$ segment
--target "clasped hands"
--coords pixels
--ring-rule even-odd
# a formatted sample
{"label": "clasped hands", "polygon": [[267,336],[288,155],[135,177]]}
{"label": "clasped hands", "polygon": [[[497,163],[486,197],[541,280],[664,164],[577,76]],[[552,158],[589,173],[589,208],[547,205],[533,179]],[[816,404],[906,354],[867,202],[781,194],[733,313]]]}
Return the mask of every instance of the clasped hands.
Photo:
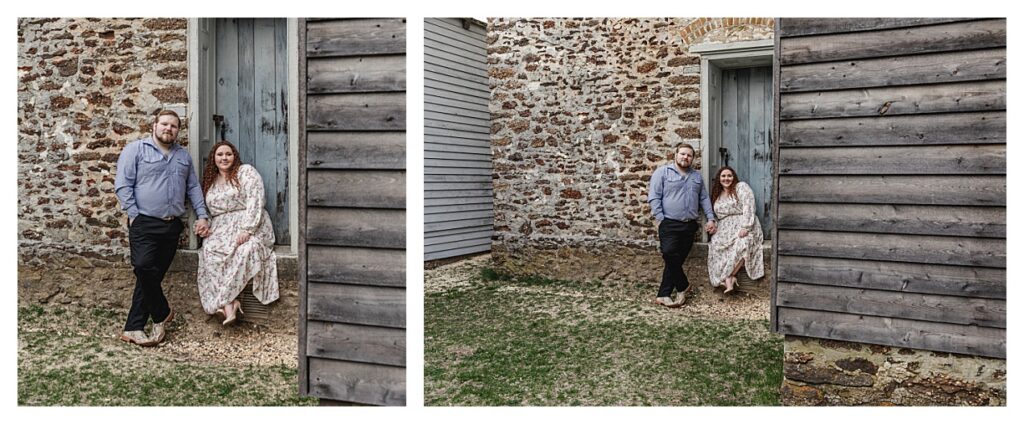
{"label": "clasped hands", "polygon": [[210,235],[210,228],[209,223],[207,219],[198,219],[195,224],[194,232],[197,236],[205,238]]}
{"label": "clasped hands", "polygon": [[[717,231],[717,226],[715,222],[714,221],[710,221],[706,223],[705,227],[705,231],[712,235],[716,233]],[[662,222],[660,221],[655,221],[655,226],[657,230],[660,226]],[[742,237],[746,235],[745,234],[740,236]]]}

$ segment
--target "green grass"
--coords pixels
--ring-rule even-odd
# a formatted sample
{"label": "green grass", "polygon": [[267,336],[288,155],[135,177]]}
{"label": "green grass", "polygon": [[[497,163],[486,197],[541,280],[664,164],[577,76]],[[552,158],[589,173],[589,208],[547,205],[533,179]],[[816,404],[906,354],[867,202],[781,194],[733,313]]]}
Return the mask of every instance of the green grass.
{"label": "green grass", "polygon": [[683,313],[649,305],[648,285],[624,286],[620,284],[568,282],[539,278],[513,278],[485,268],[470,287],[430,293],[425,298],[425,401],[427,405],[778,405],[782,374],[782,339],[769,332],[767,320],[718,320],[690,318]]}
{"label": "green grass", "polygon": [[191,361],[187,358],[165,356],[150,350],[126,344],[113,337],[124,313],[100,308],[90,309],[32,305],[19,308],[18,405],[134,406],[147,405],[167,406],[174,405],[278,405],[283,406],[316,405],[316,398],[297,396],[297,370],[288,366],[240,367],[216,363]]}

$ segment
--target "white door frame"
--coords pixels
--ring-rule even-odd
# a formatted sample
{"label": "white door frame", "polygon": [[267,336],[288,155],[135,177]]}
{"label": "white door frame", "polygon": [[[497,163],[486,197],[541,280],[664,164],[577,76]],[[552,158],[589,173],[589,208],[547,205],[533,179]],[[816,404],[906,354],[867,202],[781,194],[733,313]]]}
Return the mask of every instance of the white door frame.
{"label": "white door frame", "polygon": [[[199,151],[200,140],[204,138],[215,137],[213,126],[199,114],[208,115],[212,108],[214,83],[213,67],[209,65],[216,56],[215,45],[212,41],[204,45],[201,33],[204,29],[200,18],[188,18],[188,106],[187,115],[189,144],[188,150],[197,165],[202,161],[196,160],[207,153]],[[299,231],[298,224],[298,132],[293,130],[298,128],[298,31],[297,18],[286,18],[287,33],[288,99],[289,105],[288,109],[289,177],[289,204],[290,248],[288,252],[279,252],[293,255],[297,253]],[[195,249],[199,246],[195,235],[190,232],[189,249]],[[209,60],[201,61],[204,56]],[[196,170],[201,175],[202,169]],[[208,25],[204,30],[210,30]]]}
{"label": "white door frame", "polygon": [[747,41],[731,43],[703,44],[691,46],[689,52],[701,54],[701,148],[704,153],[701,158],[702,176],[705,180],[710,182],[710,176],[709,161],[710,155],[715,153],[708,150],[713,137],[720,136],[720,129],[714,131],[711,127],[711,123],[717,121],[721,113],[720,86],[721,70],[772,65],[774,53],[774,39]]}
{"label": "white door frame", "polygon": [[[711,123],[720,121],[721,111],[721,88],[722,70],[761,66],[772,66],[774,54],[774,38],[765,40],[745,41],[729,43],[709,43],[690,46],[689,52],[701,55],[700,83],[701,127],[701,143],[700,148],[703,153],[700,159],[702,177],[710,189],[711,181],[710,156],[718,152],[710,152],[710,144],[715,137],[720,137],[721,127],[712,128]],[[702,241],[708,242],[708,235],[702,231]]]}

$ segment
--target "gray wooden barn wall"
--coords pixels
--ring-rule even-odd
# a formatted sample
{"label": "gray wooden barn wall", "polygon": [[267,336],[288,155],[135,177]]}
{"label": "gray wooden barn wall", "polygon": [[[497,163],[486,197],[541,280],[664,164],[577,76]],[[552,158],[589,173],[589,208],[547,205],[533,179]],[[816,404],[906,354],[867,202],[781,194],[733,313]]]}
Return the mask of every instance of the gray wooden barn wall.
{"label": "gray wooden barn wall", "polygon": [[300,21],[300,125],[300,229],[300,325],[299,338],[300,392],[323,399],[378,405],[404,405],[406,401],[405,176],[406,85],[405,64],[405,19],[321,19]]}
{"label": "gray wooden barn wall", "polygon": [[491,179],[490,116],[488,106],[490,94],[487,75],[486,28],[474,21],[465,30],[462,19],[454,18],[432,19],[424,21],[425,91],[424,191],[424,225],[425,261],[489,251],[493,229],[493,196]]}
{"label": "gray wooden barn wall", "polygon": [[1006,21],[1002,19],[779,19],[776,34],[777,147],[775,269],[772,313],[776,331],[786,334],[1006,358]]}

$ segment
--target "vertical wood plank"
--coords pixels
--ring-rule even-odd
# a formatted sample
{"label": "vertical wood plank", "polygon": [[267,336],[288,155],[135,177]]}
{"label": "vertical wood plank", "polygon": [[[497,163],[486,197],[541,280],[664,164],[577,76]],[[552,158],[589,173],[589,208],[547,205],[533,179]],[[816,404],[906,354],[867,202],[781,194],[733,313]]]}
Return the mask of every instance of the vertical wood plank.
{"label": "vertical wood plank", "polygon": [[237,146],[243,163],[251,164],[255,162],[255,152],[258,148],[255,138],[255,129],[259,126],[256,119],[255,78],[254,19],[238,19],[238,105],[239,117]]}
{"label": "vertical wood plank", "polygon": [[[778,158],[781,144],[777,141],[781,139],[779,115],[780,103],[779,87],[781,73],[780,56],[781,45],[780,40],[780,19],[774,19],[774,52],[772,60],[772,99],[771,103],[772,129],[772,138],[775,142],[771,144],[772,158]],[[778,263],[778,230],[777,225],[770,225],[771,235],[771,274],[769,282],[770,302],[770,318],[771,330],[776,333],[780,332],[777,301]],[[779,199],[778,193],[779,185],[778,167],[773,167],[772,174],[771,216],[777,219],[778,215]]]}
{"label": "vertical wood plank", "polygon": [[274,39],[276,64],[275,81],[277,96],[277,106],[274,117],[275,133],[274,143],[277,153],[276,169],[275,170],[277,183],[275,204],[277,220],[274,225],[275,235],[279,244],[288,244],[291,237],[289,200],[294,194],[289,192],[289,141],[287,124],[288,120],[288,77],[287,20],[283,18],[274,19]]}
{"label": "vertical wood plank", "polygon": [[[237,19],[216,19],[216,63],[217,69],[216,114],[223,116],[226,124],[225,137],[240,148],[238,137],[239,120],[238,105],[238,44]],[[219,132],[214,139],[219,141],[222,137]]]}
{"label": "vertical wood plank", "polygon": [[737,109],[737,119],[736,123],[737,129],[736,151],[733,154],[736,159],[735,165],[732,167],[744,178],[750,179],[750,156],[751,152],[750,139],[750,68],[745,69],[740,69],[736,71],[736,83],[737,91],[735,100]]}
{"label": "vertical wood plank", "polygon": [[722,121],[722,73],[719,68],[709,61],[708,66],[708,74],[709,86],[707,95],[709,104],[709,115],[708,119],[709,143],[708,147],[711,151],[707,153],[711,159],[709,162],[715,170],[722,165],[720,156],[717,151],[722,142],[722,127],[720,124]]}
{"label": "vertical wood plank", "polygon": [[278,210],[276,199],[278,198],[277,163],[281,159],[277,157],[276,134],[278,128],[276,124],[277,95],[276,78],[276,48],[273,19],[253,19],[254,103],[254,116],[253,165],[262,177],[264,186],[264,204],[273,225],[276,239],[281,240],[277,235],[279,223]]}
{"label": "vertical wood plank", "polygon": [[195,115],[198,122],[192,123],[194,125],[199,125],[199,153],[196,159],[197,172],[200,179],[205,168],[207,155],[213,144],[215,132],[212,116],[215,112],[216,91],[215,58],[215,47],[216,41],[214,33],[217,20],[208,19],[198,19],[199,27],[199,40],[198,65],[199,75],[194,77],[198,82],[198,89],[201,95],[197,101],[198,107]]}
{"label": "vertical wood plank", "polygon": [[764,111],[765,115],[764,128],[766,139],[766,145],[763,151],[766,156],[764,162],[764,172],[766,184],[761,193],[765,196],[760,202],[764,207],[765,212],[762,224],[765,236],[770,238],[775,236],[771,233],[776,217],[775,213],[772,207],[772,199],[774,191],[774,162],[778,156],[774,152],[774,145],[776,142],[774,130],[774,106],[775,97],[773,91],[773,67],[765,67],[764,70],[767,81],[764,87],[765,92]]}
{"label": "vertical wood plank", "polygon": [[[736,99],[737,99],[736,74],[736,70],[722,70],[722,86],[721,103],[722,107],[721,124],[721,142],[720,147],[727,149],[729,156],[728,160],[721,161],[721,166],[729,165],[735,166],[738,151],[737,142],[738,133],[737,120],[738,122]],[[710,177],[712,180],[716,170],[712,170]],[[720,155],[718,151],[709,154]]]}
{"label": "vertical wood plank", "polygon": [[298,102],[295,106],[298,114],[298,128],[293,129],[298,131],[298,183],[298,220],[298,246],[297,246],[299,285],[298,342],[298,382],[300,395],[309,395],[309,372],[307,352],[308,308],[308,281],[307,274],[308,248],[305,235],[307,209],[307,191],[306,187],[307,159],[307,133],[305,124],[307,81],[306,20],[298,17],[297,22],[298,78]]}
{"label": "vertical wood plank", "polygon": [[768,159],[767,148],[767,140],[765,105],[765,86],[770,84],[764,67],[750,68],[749,113],[750,148],[746,155],[749,161],[749,170],[742,177],[750,186],[754,194],[755,210],[763,229],[763,233],[767,233],[766,220],[766,209],[765,205],[768,200],[764,189],[770,185],[770,175],[767,171],[766,163]]}

